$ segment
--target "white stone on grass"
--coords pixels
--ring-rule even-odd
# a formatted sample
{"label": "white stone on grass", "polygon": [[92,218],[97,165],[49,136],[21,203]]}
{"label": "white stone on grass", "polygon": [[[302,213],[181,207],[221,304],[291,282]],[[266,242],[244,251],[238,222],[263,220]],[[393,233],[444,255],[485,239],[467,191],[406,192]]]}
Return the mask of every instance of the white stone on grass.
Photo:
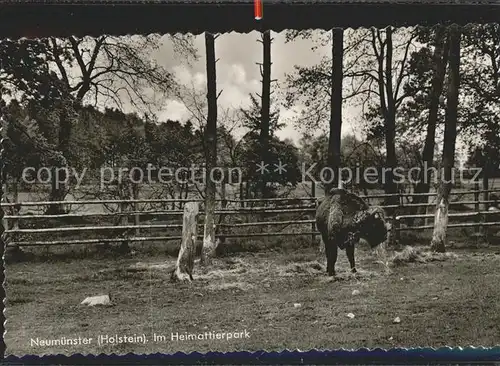
{"label": "white stone on grass", "polygon": [[81,303],[81,305],[95,306],[98,305],[104,306],[108,306],[112,305],[110,299],[109,295],[97,295],[99,296],[94,296],[85,298]]}

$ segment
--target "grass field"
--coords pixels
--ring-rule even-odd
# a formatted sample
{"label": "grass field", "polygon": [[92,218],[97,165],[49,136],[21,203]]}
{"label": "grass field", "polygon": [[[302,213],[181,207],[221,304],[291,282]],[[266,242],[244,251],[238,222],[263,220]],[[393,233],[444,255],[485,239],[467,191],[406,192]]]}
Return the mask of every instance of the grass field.
{"label": "grass field", "polygon": [[[286,348],[303,350],[371,347],[454,346],[492,346],[500,344],[500,270],[500,248],[456,249],[449,255],[431,260],[388,267],[380,262],[377,254],[361,245],[357,251],[357,275],[350,275],[345,253],[341,252],[337,264],[338,278],[326,277],[323,256],[313,247],[234,254],[218,259],[208,271],[196,264],[193,284],[170,283],[164,265],[174,263],[172,256],[139,254],[122,258],[114,256],[46,261],[35,261],[7,264],[6,336],[7,354],[102,353],[143,353],[188,351],[282,350]],[[145,334],[150,340],[145,344],[123,344],[98,346],[95,342],[86,346],[30,347],[30,338],[51,339],[83,336],[95,338],[99,335]],[[171,333],[216,331],[239,332],[249,331],[250,339],[171,341]],[[109,293],[114,307],[88,307],[79,304],[85,297]],[[168,340],[156,342],[152,340],[153,333],[165,335]],[[401,323],[392,322],[398,316]]]}

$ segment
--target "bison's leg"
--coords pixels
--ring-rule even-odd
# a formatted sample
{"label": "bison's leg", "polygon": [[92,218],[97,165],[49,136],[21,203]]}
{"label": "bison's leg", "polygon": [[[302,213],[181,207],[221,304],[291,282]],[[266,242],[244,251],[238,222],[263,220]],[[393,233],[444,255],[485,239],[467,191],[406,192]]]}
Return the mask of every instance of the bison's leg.
{"label": "bison's leg", "polygon": [[339,226],[331,220],[327,223],[320,218],[317,222],[317,227],[321,234],[322,240],[324,244],[325,248],[325,252],[327,259],[327,272],[329,276],[335,276],[335,265],[337,258],[337,239],[338,234],[335,229],[336,226]]}
{"label": "bison's leg", "polygon": [[357,271],[355,267],[355,256],[354,258],[355,245],[351,244],[349,244],[346,248],[346,253],[350,264],[351,270],[352,273],[356,273]]}
{"label": "bison's leg", "polygon": [[335,242],[331,240],[327,240],[326,242],[325,240],[325,250],[327,258],[327,272],[329,276],[335,276],[335,266],[337,258],[337,246]]}
{"label": "bison's leg", "polygon": [[359,242],[359,234],[356,232],[349,232],[346,238],[345,243],[347,257],[350,264],[351,270],[352,273],[356,273],[354,253],[355,249],[355,245]]}

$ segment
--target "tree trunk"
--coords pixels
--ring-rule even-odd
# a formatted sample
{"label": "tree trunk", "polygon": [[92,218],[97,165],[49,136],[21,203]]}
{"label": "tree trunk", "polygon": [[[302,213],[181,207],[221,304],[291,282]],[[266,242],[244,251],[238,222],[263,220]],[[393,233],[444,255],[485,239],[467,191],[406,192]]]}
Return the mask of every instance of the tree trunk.
{"label": "tree trunk", "polygon": [[342,98],[343,76],[343,29],[335,27],[332,31],[332,74],[330,107],[331,107],[329,132],[329,136],[327,160],[328,166],[333,170],[334,176],[331,184],[325,184],[325,193],[328,194],[332,188],[338,188],[341,180],[339,173],[341,161],[341,140],[342,118]]}
{"label": "tree trunk", "polygon": [[[57,173],[57,167],[54,167],[51,171],[52,176],[51,185],[51,191],[49,195],[49,201],[54,202],[60,202],[65,200],[66,194],[66,184],[62,181],[56,180]],[[60,203],[50,205],[45,212],[45,214],[50,215],[66,214],[68,212],[64,204]],[[58,177],[60,180],[64,180],[66,175],[64,171],[60,170]]]}
{"label": "tree trunk", "polygon": [[450,47],[449,54],[450,76],[448,81],[447,106],[445,120],[445,125],[443,151],[443,161],[442,159],[443,172],[441,179],[435,216],[434,229],[431,245],[432,250],[438,252],[445,252],[446,242],[446,234],[448,222],[448,214],[449,196],[452,186],[452,171],[454,164],[455,147],[457,130],[457,115],[460,81],[460,76],[459,72],[460,64],[460,46],[461,32],[457,25],[453,25],[449,27]]}
{"label": "tree trunk", "polygon": [[[131,198],[132,194],[129,184],[132,184],[128,181],[120,182],[118,183],[119,197],[120,200],[128,200]],[[120,226],[128,226],[129,222],[129,217],[127,211],[129,211],[129,206],[128,202],[120,202],[119,207],[120,213],[123,213],[120,217]],[[127,229],[123,229],[122,234],[124,240],[121,241],[120,248],[120,253],[129,253],[130,251],[129,243],[128,238],[129,232]]]}
{"label": "tree trunk", "polygon": [[[489,156],[487,156],[484,163],[482,178],[482,189],[484,190],[483,195],[483,199],[485,202],[483,206],[483,211],[488,211],[490,204],[486,202],[489,200],[489,179],[491,176],[492,167]],[[488,226],[482,226],[483,238],[488,240],[490,231]],[[492,217],[487,215],[482,215],[482,218],[480,218],[480,221],[487,220]]]}
{"label": "tree trunk", "polygon": [[206,160],[205,187],[205,219],[203,245],[201,263],[205,265],[210,264],[211,260],[215,255],[217,243],[215,239],[215,217],[216,189],[215,182],[210,178],[210,173],[216,165],[217,161],[217,98],[216,73],[215,44],[215,39],[213,34],[205,32],[206,54],[207,82],[207,100],[208,108],[207,125],[205,131]]}
{"label": "tree trunk", "polygon": [[243,200],[245,199],[244,190],[244,183],[243,181],[239,183],[239,189],[240,203],[240,207],[244,208],[244,202]]}
{"label": "tree trunk", "polygon": [[431,250],[438,252],[446,252],[446,236],[448,220],[449,195],[451,188],[448,184],[441,182],[438,191],[437,201],[434,222],[434,226],[431,244]]}
{"label": "tree trunk", "polygon": [[[131,183],[132,185],[132,199],[135,200],[139,200],[139,195],[140,191],[138,183]],[[139,226],[140,224],[140,214],[135,212],[134,217],[134,225]],[[135,201],[132,206],[134,211],[137,212],[139,211],[139,204]],[[138,236],[140,235],[140,229],[136,227],[135,231],[135,235]]]}
{"label": "tree trunk", "polygon": [[[71,122],[70,120],[67,106],[63,106],[59,119],[59,138],[58,149],[64,158],[62,163],[52,169],[51,191],[49,197],[49,201],[53,202],[64,201],[67,193],[66,174],[63,170],[59,170],[59,175],[55,174],[57,167],[64,168],[68,168],[67,160],[66,159],[68,155],[70,145],[71,127]],[[49,206],[45,213],[51,215],[64,214],[68,212],[64,204],[55,204]]]}
{"label": "tree trunk", "polygon": [[[270,165],[269,156],[270,123],[270,99],[271,89],[270,91],[271,83],[271,36],[270,31],[265,31],[262,36],[263,50],[262,79],[261,111],[261,125],[260,134],[261,160]],[[267,181],[266,176],[264,173],[261,177],[260,188],[261,197],[265,198],[268,196]]]}
{"label": "tree trunk", "polygon": [[[219,217],[218,223],[216,228],[217,240],[216,238],[217,253],[221,253],[224,249],[226,231],[222,225],[224,221],[226,215],[222,214]],[[224,180],[221,184],[221,209],[223,210],[227,209],[226,190],[226,186],[227,182]]]}
{"label": "tree trunk", "polygon": [[[4,163],[5,162],[4,157],[5,152],[4,149],[4,143],[7,136],[7,123],[6,125],[3,114],[0,114],[0,187],[0,202],[4,202],[4,185],[6,182],[6,177]],[[5,256],[6,241],[2,239],[0,242],[0,259],[0,269],[1,273],[5,274],[5,260],[8,260]],[[4,225],[4,216],[5,214],[4,209],[0,206],[0,237],[4,239],[4,231],[7,229]],[[6,319],[4,314],[5,306],[4,301],[1,301],[0,308],[0,320],[4,325]],[[4,300],[6,297],[5,286],[0,286],[0,295]],[[3,336],[0,342],[0,346],[4,351],[6,345]],[[3,94],[0,89],[0,100],[3,100]],[[2,107],[4,106],[0,103]]]}
{"label": "tree trunk", "polygon": [[[414,191],[416,193],[429,193],[430,189],[431,170],[434,160],[435,136],[439,109],[440,99],[443,89],[444,80],[448,58],[449,45],[446,39],[446,28],[443,26],[438,26],[436,30],[436,44],[433,56],[434,71],[432,81],[430,96],[429,114],[427,128],[426,137],[422,154],[422,159],[423,167],[419,172],[418,181]],[[413,203],[428,203],[428,196],[414,196]],[[427,211],[427,207],[416,207],[415,214],[425,214]],[[422,224],[422,220],[415,220],[414,224],[418,225]]]}
{"label": "tree trunk", "polygon": [[183,198],[184,184],[180,184],[179,186],[179,190],[178,197],[176,197],[180,200],[177,203],[177,207],[176,209],[182,210],[183,208],[181,199],[182,200]]}
{"label": "tree trunk", "polygon": [[[490,163],[490,159],[487,155],[483,168],[482,181],[483,185],[482,189],[484,190],[483,195],[483,199],[485,202],[489,200],[489,191],[488,193],[489,187],[490,169],[491,165]],[[483,210],[487,211],[489,207],[489,203],[484,203]]]}
{"label": "tree trunk", "polygon": [[[387,97],[387,103],[384,128],[385,132],[386,152],[386,165],[387,171],[383,178],[385,179],[384,189],[386,194],[393,194],[397,193],[397,187],[394,181],[394,170],[397,165],[397,161],[395,143],[395,133],[396,111],[393,89],[393,81],[392,72],[393,56],[392,27],[389,26],[386,30],[386,48],[387,46],[385,65],[385,90]],[[396,205],[399,201],[397,196],[392,196],[386,200],[386,204],[392,205]],[[393,212],[392,208],[389,212]]]}
{"label": "tree trunk", "polygon": [[[19,203],[19,182],[18,178],[15,178],[12,184],[12,188],[13,202],[17,204],[13,207],[12,214],[16,216],[20,215],[21,206]],[[19,229],[19,220],[15,218],[12,222],[12,229],[17,230]]]}
{"label": "tree trunk", "polygon": [[192,281],[193,279],[192,274],[196,249],[195,245],[197,236],[197,220],[199,212],[199,202],[187,202],[184,207],[183,223],[181,247],[180,248],[175,270],[172,273],[172,280],[177,281]]}

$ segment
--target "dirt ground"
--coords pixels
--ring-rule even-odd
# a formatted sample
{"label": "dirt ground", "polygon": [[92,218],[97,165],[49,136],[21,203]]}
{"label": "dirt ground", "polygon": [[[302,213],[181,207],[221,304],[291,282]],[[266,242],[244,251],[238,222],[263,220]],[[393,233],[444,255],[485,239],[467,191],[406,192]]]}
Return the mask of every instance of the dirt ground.
{"label": "dirt ground", "polygon": [[[470,250],[456,249],[449,255],[425,261],[389,266],[374,252],[363,247],[357,250],[357,275],[350,275],[344,252],[339,253],[336,279],[325,276],[325,258],[313,247],[286,252],[282,250],[234,255],[218,259],[208,271],[196,264],[193,284],[171,283],[164,267],[176,259],[164,256],[133,256],[128,258],[80,259],[52,262],[26,262],[7,265],[6,336],[7,354],[43,354],[156,353],[261,350],[271,351],[319,349],[434,346],[494,346],[500,344],[500,250],[487,248]],[[242,335],[246,330],[248,338],[172,341],[172,333],[236,332]],[[100,335],[131,335],[145,334],[148,343],[126,343],[98,345],[95,340]],[[31,339],[48,340],[80,337],[93,338],[89,345],[50,346],[35,346]],[[85,297],[109,293],[114,306],[88,307],[80,304]],[[165,336],[165,339],[153,339],[153,334]]]}

